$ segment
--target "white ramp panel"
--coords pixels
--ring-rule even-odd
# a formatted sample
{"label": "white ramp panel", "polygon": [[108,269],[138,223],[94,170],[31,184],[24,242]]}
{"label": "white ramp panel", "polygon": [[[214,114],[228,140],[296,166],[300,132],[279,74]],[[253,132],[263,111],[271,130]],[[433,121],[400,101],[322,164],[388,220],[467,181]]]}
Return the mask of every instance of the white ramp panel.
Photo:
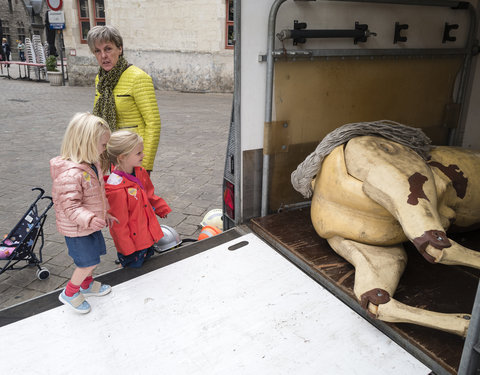
{"label": "white ramp panel", "polygon": [[[78,315],[63,306],[1,328],[2,374],[190,374],[350,374],[427,374],[431,371],[251,233],[238,239],[114,287],[111,295],[89,298],[93,310],[88,315]],[[248,241],[249,245],[230,252],[228,247],[241,241]]]}

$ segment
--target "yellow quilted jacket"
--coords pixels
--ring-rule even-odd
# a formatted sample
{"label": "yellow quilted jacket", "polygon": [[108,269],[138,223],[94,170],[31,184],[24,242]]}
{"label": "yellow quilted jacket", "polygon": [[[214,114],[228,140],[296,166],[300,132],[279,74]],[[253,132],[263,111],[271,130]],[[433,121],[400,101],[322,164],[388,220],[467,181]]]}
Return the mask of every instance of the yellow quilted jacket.
{"label": "yellow quilted jacket", "polygon": [[[160,117],[153,84],[151,77],[138,67],[132,65],[124,71],[113,91],[115,99],[117,125],[117,129],[131,130],[139,134],[144,139],[144,152],[143,167],[147,170],[153,170],[154,161],[158,146],[161,126]],[[100,95],[96,88],[95,103]],[[95,86],[98,86],[98,74],[95,81]]]}

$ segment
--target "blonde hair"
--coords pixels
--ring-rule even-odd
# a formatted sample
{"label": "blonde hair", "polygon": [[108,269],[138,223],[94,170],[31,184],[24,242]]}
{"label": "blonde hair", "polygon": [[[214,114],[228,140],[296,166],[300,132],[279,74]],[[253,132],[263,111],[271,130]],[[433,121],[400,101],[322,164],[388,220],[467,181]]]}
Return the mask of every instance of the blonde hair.
{"label": "blonde hair", "polygon": [[118,160],[119,156],[124,155],[128,155],[138,144],[143,143],[143,138],[137,134],[130,131],[124,130],[114,131],[111,136],[109,141],[107,144],[107,152],[110,162],[116,166],[119,164]]}
{"label": "blonde hair", "polygon": [[61,151],[61,157],[66,160],[70,160],[77,163],[96,163],[102,158],[98,151],[98,143],[100,139],[106,132],[110,132],[107,122],[101,118],[89,113],[76,113],[72,118],[67,128],[62,142]]}

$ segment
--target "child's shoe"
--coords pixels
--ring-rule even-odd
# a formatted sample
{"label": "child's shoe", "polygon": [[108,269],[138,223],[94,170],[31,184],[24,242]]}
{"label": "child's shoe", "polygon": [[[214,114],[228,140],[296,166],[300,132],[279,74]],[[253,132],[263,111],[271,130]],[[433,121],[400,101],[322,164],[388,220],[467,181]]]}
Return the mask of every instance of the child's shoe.
{"label": "child's shoe", "polygon": [[91,308],[90,304],[87,302],[82,294],[78,292],[74,294],[74,295],[70,297],[65,295],[65,290],[63,290],[59,297],[58,297],[61,302],[67,306],[68,306],[77,312],[83,314],[90,312]]}
{"label": "child's shoe", "polygon": [[93,296],[102,296],[107,294],[111,292],[111,286],[106,284],[101,284],[100,282],[96,281],[92,281],[87,289],[80,288],[80,292],[86,297]]}

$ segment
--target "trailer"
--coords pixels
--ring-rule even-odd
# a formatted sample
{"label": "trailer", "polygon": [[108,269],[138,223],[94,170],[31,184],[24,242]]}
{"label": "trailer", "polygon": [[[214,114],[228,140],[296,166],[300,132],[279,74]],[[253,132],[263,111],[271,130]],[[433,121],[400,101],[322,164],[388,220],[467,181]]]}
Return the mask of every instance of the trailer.
{"label": "trailer", "polygon": [[[479,316],[478,272],[471,269],[426,264],[413,247],[406,245],[409,260],[395,297],[403,302],[430,310],[448,312],[473,312],[467,339],[411,324],[387,323],[372,319],[359,304],[353,292],[354,267],[331,250],[326,241],[317,235],[310,219],[310,202],[293,189],[289,176],[328,133],[344,124],[386,119],[421,128],[435,145],[458,146],[469,149],[480,149],[480,106],[480,74],[478,21],[480,13],[477,1],[443,1],[387,0],[329,1],[274,0],[262,2],[244,1],[235,3],[235,90],[224,178],[224,225],[227,229],[247,222],[254,232],[343,302],[425,364],[436,374],[472,374],[478,371]],[[456,237],[456,241],[474,249],[480,249],[479,231]]]}
{"label": "trailer", "polygon": [[[480,14],[477,1],[423,0],[264,0],[234,1],[235,88],[223,186],[224,233],[156,255],[140,269],[117,270],[100,276],[98,280],[113,285],[113,294],[92,300],[92,312],[83,317],[72,314],[58,300],[58,291],[0,311],[0,333],[5,360],[1,371],[10,374],[93,373],[256,374],[371,374],[476,374],[479,368],[480,300],[478,289],[479,272],[464,267],[433,265],[424,261],[415,249],[407,247],[409,261],[394,298],[409,304],[437,311],[473,313],[466,339],[444,332],[407,323],[388,323],[372,318],[358,303],[353,291],[355,269],[331,249],[326,240],[317,235],[310,218],[310,201],[301,197],[290,185],[290,174],[328,133],[346,123],[387,119],[419,127],[436,143],[480,150],[480,106],[480,70],[477,22]],[[469,248],[480,249],[479,231],[475,231],[454,238]],[[25,345],[35,354],[26,353]]]}

